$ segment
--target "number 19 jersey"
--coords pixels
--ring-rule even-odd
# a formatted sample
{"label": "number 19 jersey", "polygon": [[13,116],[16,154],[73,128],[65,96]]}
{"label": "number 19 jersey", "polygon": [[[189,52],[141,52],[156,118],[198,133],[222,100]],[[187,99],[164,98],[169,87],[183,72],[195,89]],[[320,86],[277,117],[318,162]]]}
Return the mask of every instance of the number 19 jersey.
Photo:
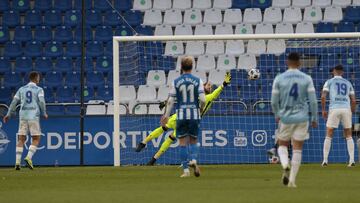
{"label": "number 19 jersey", "polygon": [[350,109],[350,95],[354,95],[355,94],[354,89],[352,85],[349,81],[345,79],[340,76],[336,76],[326,81],[323,88],[323,91],[329,92],[330,102],[329,109]]}

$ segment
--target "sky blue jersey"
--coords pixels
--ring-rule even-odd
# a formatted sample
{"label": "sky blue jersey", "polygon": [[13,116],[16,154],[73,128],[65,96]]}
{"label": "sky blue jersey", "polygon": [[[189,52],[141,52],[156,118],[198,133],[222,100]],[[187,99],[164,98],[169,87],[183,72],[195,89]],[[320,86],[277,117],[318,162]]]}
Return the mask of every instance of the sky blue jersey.
{"label": "sky blue jersey", "polygon": [[316,96],[312,78],[304,73],[297,69],[290,69],[285,72],[277,76],[274,81],[272,91],[271,103],[273,111],[276,117],[280,118],[281,122],[288,124],[294,124],[304,122],[309,120],[309,107],[308,103],[310,104],[311,120],[316,122],[318,118],[318,109]]}
{"label": "sky blue jersey", "polygon": [[329,109],[349,109],[351,108],[350,103],[350,95],[355,95],[355,93],[354,89],[352,85],[349,81],[345,79],[340,76],[336,76],[331,79],[327,80],[324,85],[323,90],[329,93],[330,101]]}
{"label": "sky blue jersey", "polygon": [[44,97],[44,93],[43,89],[32,82],[31,82],[26,85],[22,87],[17,91],[11,104],[7,115],[11,116],[10,115],[16,110],[16,106],[19,102],[20,104],[20,109],[19,116],[20,120],[39,120],[40,116],[40,113],[46,114],[46,106]]}
{"label": "sky blue jersey", "polygon": [[199,95],[204,93],[204,89],[202,80],[196,77],[191,74],[183,74],[174,80],[172,87],[170,91],[169,96],[176,98],[177,102],[176,106],[177,120],[198,120],[201,118],[200,109],[199,104],[200,106]]}

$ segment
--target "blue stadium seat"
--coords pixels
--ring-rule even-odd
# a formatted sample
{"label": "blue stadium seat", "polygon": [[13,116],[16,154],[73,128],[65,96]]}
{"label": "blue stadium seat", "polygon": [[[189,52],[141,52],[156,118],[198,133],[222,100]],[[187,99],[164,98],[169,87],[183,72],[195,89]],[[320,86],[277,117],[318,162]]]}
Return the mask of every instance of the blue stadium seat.
{"label": "blue stadium seat", "polygon": [[12,90],[8,87],[0,87],[0,103],[3,104],[10,104],[10,103],[12,99]]}
{"label": "blue stadium seat", "polygon": [[334,64],[339,64],[340,62],[339,58],[338,58],[337,54],[332,53],[328,53],[328,54],[321,55],[320,60],[320,64],[319,68],[323,69],[324,71],[328,71],[336,65]]}
{"label": "blue stadium seat", "polygon": [[[174,58],[170,56],[160,56],[158,60],[157,59],[158,63],[158,69],[167,71],[172,70],[176,68],[176,58]],[[148,67],[146,68],[152,68],[150,67],[152,66]]]}
{"label": "blue stadium seat", "polygon": [[80,105],[67,105],[66,108],[66,115],[71,116],[79,116],[80,114]]}
{"label": "blue stadium seat", "polygon": [[16,42],[17,41],[8,41],[5,45],[4,50],[3,56],[4,54],[4,56],[12,58],[21,56],[22,54],[21,44]]}
{"label": "blue stadium seat", "polygon": [[107,26],[98,26],[95,31],[95,40],[97,41],[104,42],[111,41],[113,36],[113,31],[111,27]]}
{"label": "blue stadium seat", "polygon": [[28,26],[19,26],[15,28],[14,39],[16,41],[20,42],[24,42],[31,41],[32,39],[32,32],[30,27]]}
{"label": "blue stadium seat", "polygon": [[92,27],[95,27],[101,24],[102,22],[102,17],[100,13],[96,10],[87,10],[86,13],[86,25],[88,25]]}
{"label": "blue stadium seat", "polygon": [[58,26],[62,24],[62,16],[60,11],[56,10],[48,10],[50,11],[46,11],[44,17],[44,23],[45,25],[54,27]]}
{"label": "blue stadium seat", "polygon": [[86,77],[86,85],[91,88],[96,88],[102,86],[106,85],[105,84],[104,75],[100,72],[95,71],[93,72],[88,72]]}
{"label": "blue stadium seat", "polygon": [[251,1],[247,0],[233,0],[232,3],[232,8],[236,8],[243,9],[250,8],[251,6]]}
{"label": "blue stadium seat", "polygon": [[125,20],[130,24],[128,25],[135,26],[139,25],[141,24],[143,19],[142,18],[142,13],[140,11],[128,10],[130,11],[126,11],[124,15]]}
{"label": "blue stadium seat", "polygon": [[272,112],[271,105],[270,103],[262,102],[260,103],[258,103],[255,107],[255,112],[261,112],[268,113]]}
{"label": "blue stadium seat", "polygon": [[[86,26],[85,29],[85,41],[89,41],[93,40],[93,36],[92,32],[91,27]],[[75,34],[74,36],[75,40],[79,42],[82,41],[82,29],[81,27],[77,27],[75,30]]]}
{"label": "blue stadium seat", "polygon": [[[83,92],[84,97],[84,101],[87,102],[90,100],[94,100],[95,98],[95,92],[93,88],[89,87],[85,87],[84,91]],[[80,98],[81,94],[80,93],[80,89],[78,89],[76,93],[77,93],[75,99],[76,102],[80,102]]]}
{"label": "blue stadium seat", "polygon": [[91,41],[86,44],[86,56],[89,57],[98,57],[102,55],[103,55],[104,51],[103,52],[104,47],[103,49],[103,44],[101,42],[95,41]]}
{"label": "blue stadium seat", "polygon": [[35,28],[34,39],[34,40],[44,43],[48,42],[52,40],[52,31],[50,27],[44,26],[38,26]]}
{"label": "blue stadium seat", "polygon": [[276,63],[276,59],[275,55],[271,54],[262,54],[264,55],[260,55],[259,66],[260,71],[263,71],[270,72],[275,69],[278,68],[278,64]]}
{"label": "blue stadium seat", "polygon": [[112,5],[108,3],[111,3],[111,1],[94,1],[94,9],[100,10],[100,11],[104,12],[108,10],[111,10],[112,9]]}
{"label": "blue stadium seat", "polygon": [[60,42],[67,42],[73,40],[72,30],[71,27],[63,26],[59,26],[61,27],[57,27],[55,31],[54,40]]}
{"label": "blue stadium seat", "polygon": [[54,9],[58,10],[62,12],[66,12],[67,10],[71,10],[72,6],[72,0],[54,0]]}
{"label": "blue stadium seat", "polygon": [[[74,5],[74,9],[76,9],[81,10],[82,8],[82,0],[75,0]],[[88,10],[92,8],[92,0],[85,0],[85,9]]]}
{"label": "blue stadium seat", "polygon": [[41,56],[43,52],[42,49],[43,51],[42,43],[37,41],[30,41],[32,42],[27,42],[24,49],[24,53],[26,56],[33,57],[39,57]]}
{"label": "blue stadium seat", "polygon": [[6,0],[2,0],[1,2],[0,0],[0,12],[2,12],[10,10],[10,2]]}
{"label": "blue stadium seat", "polygon": [[80,43],[76,41],[71,41],[73,42],[68,42],[66,45],[66,52],[65,56],[70,57],[80,57],[81,55],[82,48],[81,43]]}
{"label": "blue stadium seat", "polygon": [[20,23],[20,15],[18,11],[10,10],[6,10],[5,12],[4,10],[2,21],[2,26],[15,27],[19,25]]}
{"label": "blue stadium seat", "polygon": [[20,12],[24,12],[30,9],[30,1],[28,0],[13,0],[12,3],[12,7],[15,11],[16,10]]}
{"label": "blue stadium seat", "polygon": [[4,79],[3,84],[5,87],[9,87],[15,89],[15,88],[19,88],[22,84],[23,85],[22,77],[21,77],[20,73],[12,72],[8,72],[4,74]]}
{"label": "blue stadium seat", "polygon": [[114,6],[116,10],[121,11],[127,11],[133,8],[132,2],[134,1],[131,0],[114,0]]}
{"label": "blue stadium seat", "polygon": [[77,10],[67,10],[65,14],[64,21],[64,25],[67,26],[75,27],[81,25],[82,19],[81,15],[81,11]]}
{"label": "blue stadium seat", "polygon": [[[139,59],[139,66],[138,64],[139,69],[143,71],[147,71],[153,69],[162,69],[161,67],[165,66],[166,64],[166,63],[160,60],[157,65],[159,66],[154,68],[155,64],[154,63],[153,64],[154,60],[152,57],[144,56],[140,56]],[[166,56],[165,56],[163,57],[168,57]]]}
{"label": "blue stadium seat", "polygon": [[115,36],[129,36],[133,35],[133,32],[129,26],[123,25],[118,27],[117,27],[115,31]]}
{"label": "blue stadium seat", "polygon": [[356,32],[354,23],[353,22],[341,21],[337,26],[337,32]]}
{"label": "blue stadium seat", "polygon": [[[90,71],[94,71],[94,63],[93,59],[89,57],[85,57],[84,60],[84,65],[85,71],[90,72]],[[75,71],[79,71],[80,73],[81,67],[81,62],[83,58],[77,58],[75,62]]]}
{"label": "blue stadium seat", "polygon": [[105,48],[105,55],[112,56],[113,54],[113,44],[111,40],[110,42],[106,43]]}
{"label": "blue stadium seat", "polygon": [[4,57],[0,57],[0,74],[4,74],[3,73],[11,71],[11,64],[9,58]]}
{"label": "blue stadium seat", "polygon": [[266,8],[271,7],[272,3],[272,0],[253,0],[252,5],[253,8],[260,8],[261,10],[265,10]]}
{"label": "blue stadium seat", "polygon": [[113,61],[112,57],[105,56],[101,56],[96,59],[96,71],[104,73],[106,76],[111,70],[112,72],[113,66]]}
{"label": "blue stadium seat", "polygon": [[40,58],[36,58],[34,66],[34,70],[35,70],[44,74],[45,73],[53,70],[53,64],[50,58],[46,57],[38,57]]}
{"label": "blue stadium seat", "polygon": [[73,88],[65,86],[57,89],[56,94],[56,101],[60,103],[69,103],[74,102],[74,92]]}
{"label": "blue stadium seat", "polygon": [[58,57],[63,55],[63,48],[61,44],[61,43],[54,41],[46,43],[45,47],[45,51],[44,52],[45,56],[50,57]]}
{"label": "blue stadium seat", "polygon": [[52,89],[45,86],[42,86],[43,90],[44,90],[45,98],[46,103],[53,103],[55,102],[54,91]]}
{"label": "blue stadium seat", "polygon": [[97,99],[107,101],[109,101],[113,99],[113,89],[108,87],[109,86],[105,86],[103,87],[98,87],[97,92],[96,100]]}
{"label": "blue stadium seat", "polygon": [[30,10],[26,12],[25,17],[25,25],[32,26],[37,26],[42,24],[42,19],[41,12],[37,10]]}
{"label": "blue stadium seat", "polygon": [[123,23],[123,19],[119,16],[118,12],[114,10],[110,10],[106,12],[104,18],[104,24],[110,26],[115,27],[121,25]]}
{"label": "blue stadium seat", "polygon": [[240,96],[239,93],[239,89],[237,85],[232,85],[228,86],[226,91],[223,91],[222,96],[221,94],[221,99],[225,100],[236,101],[237,101]]}
{"label": "blue stadium seat", "polygon": [[9,31],[7,27],[0,26],[0,43],[4,43],[10,40]]}
{"label": "blue stadium seat", "polygon": [[66,79],[64,84],[69,87],[79,87],[80,85],[80,73],[75,71],[71,72],[66,73]]}
{"label": "blue stadium seat", "polygon": [[34,7],[36,10],[45,11],[50,10],[52,7],[52,0],[36,0],[35,3]]}
{"label": "blue stadium seat", "polygon": [[20,57],[16,58],[15,63],[15,72],[22,73],[22,74],[32,71],[33,67],[32,63],[32,59],[28,57],[23,56],[25,57]]}
{"label": "blue stadium seat", "polygon": [[62,116],[66,115],[66,109],[64,105],[48,105],[47,107],[47,111],[48,115],[53,116]]}
{"label": "blue stadium seat", "polygon": [[61,73],[60,72],[56,72],[54,71],[55,72],[46,73],[45,81],[45,85],[50,88],[55,89],[56,89],[63,86],[63,77]]}
{"label": "blue stadium seat", "polygon": [[344,20],[347,21],[351,22],[358,23],[360,22],[360,6],[350,6],[345,9],[345,13]]}
{"label": "blue stadium seat", "polygon": [[[359,70],[355,70],[360,66],[359,55],[358,53],[350,53],[346,54],[342,54],[341,57],[341,63],[344,67],[346,72],[350,71],[352,69],[357,71]],[[359,78],[356,79],[359,80]]]}
{"label": "blue stadium seat", "polygon": [[139,26],[138,26],[135,28],[136,32],[140,35],[146,36],[150,36],[154,35],[154,30],[149,26],[145,26],[141,25]]}
{"label": "blue stadium seat", "polygon": [[55,70],[58,71],[65,73],[68,72],[72,72],[74,69],[74,67],[72,59],[67,57],[60,57],[56,59],[55,64]]}
{"label": "blue stadium seat", "polygon": [[319,33],[324,33],[335,32],[334,24],[330,22],[322,22],[318,24],[317,23],[316,32]]}

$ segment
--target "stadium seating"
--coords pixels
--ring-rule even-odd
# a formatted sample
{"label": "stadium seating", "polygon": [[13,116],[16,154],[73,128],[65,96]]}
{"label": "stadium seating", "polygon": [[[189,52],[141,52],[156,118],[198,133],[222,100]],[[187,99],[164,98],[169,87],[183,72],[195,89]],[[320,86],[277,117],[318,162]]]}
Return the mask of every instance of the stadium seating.
{"label": "stadium seating", "polygon": [[229,24],[234,25],[238,24],[242,22],[242,13],[241,9],[229,9],[225,10],[224,16],[224,20],[222,21],[226,24]]}
{"label": "stadium seating", "polygon": [[37,26],[35,29],[34,36],[34,40],[37,41],[42,42],[40,43],[45,43],[51,41],[53,37],[52,36],[52,31],[50,27],[44,26]]}
{"label": "stadium seating", "polygon": [[3,26],[14,27],[18,26],[20,23],[20,15],[18,11],[10,10],[8,10],[8,9],[4,11],[3,15],[3,19],[2,24]]}
{"label": "stadium seating", "polygon": [[199,70],[209,72],[211,70],[215,69],[216,65],[215,58],[213,55],[202,55],[197,59],[196,70]]}
{"label": "stadium seating", "polygon": [[24,74],[29,72],[32,71],[32,59],[28,57],[23,56],[23,57],[16,58],[15,63],[15,68],[14,70],[15,72]]}
{"label": "stadium seating", "polygon": [[52,71],[53,67],[53,65],[51,59],[46,57],[38,57],[40,58],[36,58],[34,66],[34,70],[37,71],[38,71],[44,74],[48,72]]}
{"label": "stadium seating", "polygon": [[6,42],[4,47],[4,51],[3,55],[7,57],[11,57],[12,58],[17,57],[22,55],[22,52],[21,45],[15,41],[9,41],[7,42]]}
{"label": "stadium seating", "polygon": [[26,26],[19,26],[15,28],[14,36],[14,40],[20,42],[26,42],[32,40],[32,32],[30,27]]}
{"label": "stadium seating", "polygon": [[45,79],[45,86],[49,87],[47,88],[53,88],[51,89],[57,88],[63,86],[63,77],[61,73],[57,72],[49,72],[51,73],[47,73]]}
{"label": "stadium seating", "polygon": [[56,10],[58,10],[62,12],[66,12],[67,10],[71,10],[72,8],[72,0],[54,0],[54,4],[53,8]]}
{"label": "stadium seating", "polygon": [[34,27],[42,24],[43,23],[41,13],[39,10],[30,10],[26,12],[25,17],[25,23],[24,21],[25,25],[26,25]]}
{"label": "stadium seating", "polygon": [[69,27],[64,26],[60,26],[55,29],[54,40],[60,42],[64,43],[69,41],[73,40],[72,29]]}
{"label": "stadium seating", "polygon": [[49,10],[45,12],[44,19],[44,24],[49,26],[53,26],[52,27],[58,26],[62,24],[62,16],[59,10]]}

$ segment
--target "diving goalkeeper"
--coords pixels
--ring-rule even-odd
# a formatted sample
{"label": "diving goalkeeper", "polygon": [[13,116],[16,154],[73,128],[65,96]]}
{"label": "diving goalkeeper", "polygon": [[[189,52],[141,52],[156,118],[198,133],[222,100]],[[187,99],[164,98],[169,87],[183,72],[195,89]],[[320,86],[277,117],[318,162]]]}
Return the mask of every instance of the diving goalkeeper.
{"label": "diving goalkeeper", "polygon": [[[135,151],[138,152],[145,148],[146,144],[153,139],[158,137],[163,133],[170,129],[173,129],[174,131],[170,136],[165,139],[157,153],[156,153],[148,163],[148,165],[154,165],[154,164],[161,155],[169,148],[172,143],[172,142],[176,140],[176,122],[177,116],[178,115],[174,114],[169,118],[169,120],[166,125],[166,127],[159,127],[157,128],[148,135],[144,140],[139,143]],[[223,84],[221,85],[216,89],[212,92],[212,87],[210,82],[208,82],[204,83],[204,89],[206,96],[206,102],[204,110],[201,113],[201,117],[209,110],[212,105],[212,102],[217,99],[220,94],[223,90],[231,81],[231,77],[230,73],[226,73]],[[159,105],[160,109],[164,108],[165,106],[165,102],[164,102]]]}

